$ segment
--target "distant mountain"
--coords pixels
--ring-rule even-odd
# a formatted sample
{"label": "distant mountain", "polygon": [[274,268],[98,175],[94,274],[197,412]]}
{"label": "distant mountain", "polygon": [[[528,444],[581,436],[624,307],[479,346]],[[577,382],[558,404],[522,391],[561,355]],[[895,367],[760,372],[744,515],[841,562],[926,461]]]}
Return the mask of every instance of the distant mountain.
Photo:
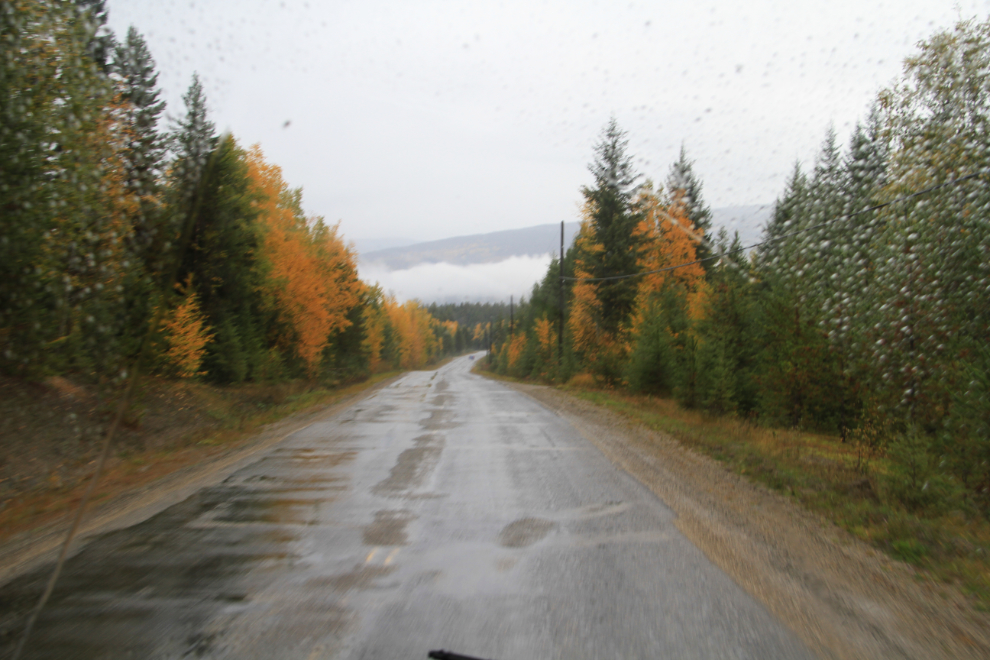
{"label": "distant mountain", "polygon": [[392,248],[404,247],[416,244],[418,241],[407,238],[376,238],[360,239],[349,239],[353,243],[359,254],[364,254],[376,251]]}
{"label": "distant mountain", "polygon": [[765,225],[771,219],[773,206],[769,205],[756,205],[725,207],[712,210],[714,231],[717,235],[718,228],[725,227],[730,236],[737,230],[744,246],[748,246],[759,242]]}
{"label": "distant mountain", "polygon": [[[559,252],[560,224],[548,224],[520,229],[457,237],[415,244],[410,246],[389,248],[360,254],[360,262],[366,265],[379,264],[391,270],[404,270],[420,264],[443,263],[462,265],[500,262],[514,256],[536,256]],[[565,249],[569,247],[578,229],[578,223],[565,223]]]}
{"label": "distant mountain", "polygon": [[[446,263],[459,266],[501,262],[513,257],[559,254],[560,224],[547,224],[524,228],[458,237],[360,252],[361,245],[374,246],[373,241],[362,241],[359,245],[359,261],[366,267],[384,268],[391,271],[406,270],[418,265]],[[712,209],[715,232],[722,226],[731,234],[737,230],[743,243],[748,246],[759,241],[763,225],[769,220],[772,210],[771,205],[752,205]],[[565,223],[565,249],[570,246],[578,230],[578,222]]]}

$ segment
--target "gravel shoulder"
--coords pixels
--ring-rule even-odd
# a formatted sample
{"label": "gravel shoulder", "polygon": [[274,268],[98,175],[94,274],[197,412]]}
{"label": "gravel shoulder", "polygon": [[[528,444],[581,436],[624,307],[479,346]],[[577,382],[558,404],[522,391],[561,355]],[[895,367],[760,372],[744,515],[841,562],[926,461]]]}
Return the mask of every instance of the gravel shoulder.
{"label": "gravel shoulder", "polygon": [[[236,447],[199,463],[181,468],[159,479],[132,489],[117,493],[91,508],[87,513],[70,550],[70,556],[79,550],[86,538],[134,525],[187,498],[198,490],[221,482],[232,472],[256,460],[258,454],[272,448],[300,429],[333,416],[396,381],[397,376],[379,382],[368,388],[319,409],[296,414],[264,427],[262,431]],[[24,532],[0,542],[0,585],[14,578],[56,558],[68,527],[68,517]]]}
{"label": "gravel shoulder", "polygon": [[891,560],[830,523],[813,515],[782,496],[731,472],[716,461],[684,448],[676,440],[635,424],[617,414],[545,386],[506,382],[508,386],[528,395],[570,423],[614,463],[631,474],[675,511],[679,529],[716,564],[797,634],[812,651],[825,658],[990,658],[990,616],[975,611],[954,589],[924,580],[910,566]]}

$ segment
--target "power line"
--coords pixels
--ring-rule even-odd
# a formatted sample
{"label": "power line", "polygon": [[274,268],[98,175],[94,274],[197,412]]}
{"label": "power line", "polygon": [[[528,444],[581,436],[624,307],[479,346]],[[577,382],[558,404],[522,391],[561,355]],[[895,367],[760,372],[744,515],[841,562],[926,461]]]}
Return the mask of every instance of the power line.
{"label": "power line", "polygon": [[884,203],[840,216],[830,221],[807,227],[783,234],[749,246],[732,249],[720,254],[676,265],[639,273],[600,277],[592,277],[580,278],[560,275],[560,280],[589,282],[598,281],[614,281],[671,271],[696,264],[700,264],[722,258],[728,255],[753,249],[805,232],[829,226],[839,221],[884,208],[888,206],[948,187],[953,186],[989,173],[990,169],[985,169],[969,175],[942,183],[895,199]]}

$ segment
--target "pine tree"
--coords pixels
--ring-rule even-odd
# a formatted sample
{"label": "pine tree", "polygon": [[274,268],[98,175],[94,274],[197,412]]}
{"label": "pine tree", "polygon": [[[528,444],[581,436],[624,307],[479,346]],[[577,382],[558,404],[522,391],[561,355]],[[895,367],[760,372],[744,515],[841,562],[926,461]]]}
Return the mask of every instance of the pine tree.
{"label": "pine tree", "polygon": [[[668,193],[675,202],[679,201],[684,206],[686,215],[698,233],[696,251],[698,259],[707,259],[712,255],[711,244],[712,239],[711,212],[703,200],[702,193],[702,184],[693,171],[694,162],[687,158],[686,150],[682,144],[678,160],[672,164],[666,185]],[[707,273],[710,266],[710,262],[706,261],[702,264]]]}

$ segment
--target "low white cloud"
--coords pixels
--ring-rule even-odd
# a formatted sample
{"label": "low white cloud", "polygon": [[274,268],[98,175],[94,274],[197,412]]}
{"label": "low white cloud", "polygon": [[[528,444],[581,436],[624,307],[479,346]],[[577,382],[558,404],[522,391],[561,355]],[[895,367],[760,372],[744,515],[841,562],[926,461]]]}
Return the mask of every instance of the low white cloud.
{"label": "low white cloud", "polygon": [[465,265],[455,265],[447,263],[420,264],[409,269],[392,271],[379,264],[360,264],[359,269],[360,278],[371,284],[378,283],[387,293],[392,293],[401,301],[417,299],[426,304],[433,302],[483,302],[508,301],[511,294],[517,300],[522,296],[529,297],[534,284],[540,281],[545,275],[551,259],[550,255],[512,257],[501,262]]}

